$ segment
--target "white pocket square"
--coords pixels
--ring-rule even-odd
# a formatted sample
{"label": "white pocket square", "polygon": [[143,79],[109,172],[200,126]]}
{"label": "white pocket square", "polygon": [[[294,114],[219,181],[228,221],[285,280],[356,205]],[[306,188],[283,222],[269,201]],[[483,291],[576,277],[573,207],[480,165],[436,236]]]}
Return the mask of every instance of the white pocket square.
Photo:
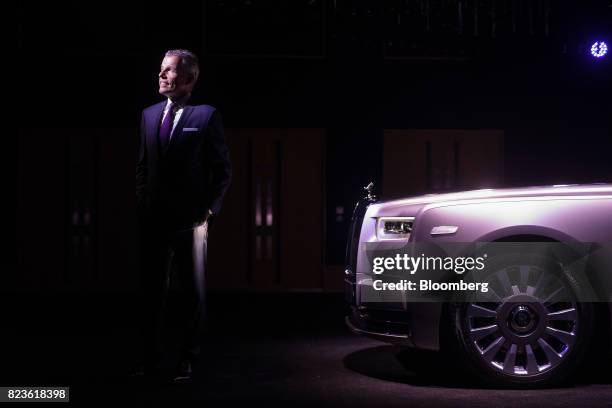
{"label": "white pocket square", "polygon": [[182,131],[187,132],[194,131],[198,131],[201,129],[197,128],[187,127],[182,129],[184,130]]}

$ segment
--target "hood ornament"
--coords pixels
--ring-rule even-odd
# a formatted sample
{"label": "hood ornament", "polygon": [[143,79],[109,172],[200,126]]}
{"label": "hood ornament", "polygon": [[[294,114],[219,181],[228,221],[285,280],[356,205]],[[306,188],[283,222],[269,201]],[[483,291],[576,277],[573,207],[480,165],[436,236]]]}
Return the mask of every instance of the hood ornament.
{"label": "hood ornament", "polygon": [[366,186],[365,185],[364,189],[367,193],[366,197],[364,197],[370,201],[374,201],[377,200],[376,194],[375,196],[373,193],[374,188],[374,184],[375,183],[371,182]]}

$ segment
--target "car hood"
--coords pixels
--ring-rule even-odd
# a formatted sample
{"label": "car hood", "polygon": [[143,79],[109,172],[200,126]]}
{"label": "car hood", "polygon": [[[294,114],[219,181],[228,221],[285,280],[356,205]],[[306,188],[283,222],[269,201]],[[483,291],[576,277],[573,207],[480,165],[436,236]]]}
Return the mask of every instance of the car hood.
{"label": "car hood", "polygon": [[506,198],[510,199],[536,197],[584,196],[612,195],[612,184],[585,184],[581,185],[561,185],[515,188],[489,189],[484,189],[449,193],[433,194],[424,195],[392,200],[382,200],[373,205],[379,209],[384,209],[386,210],[404,208],[417,208],[429,204],[449,202],[468,201],[472,202],[481,200],[486,201]]}

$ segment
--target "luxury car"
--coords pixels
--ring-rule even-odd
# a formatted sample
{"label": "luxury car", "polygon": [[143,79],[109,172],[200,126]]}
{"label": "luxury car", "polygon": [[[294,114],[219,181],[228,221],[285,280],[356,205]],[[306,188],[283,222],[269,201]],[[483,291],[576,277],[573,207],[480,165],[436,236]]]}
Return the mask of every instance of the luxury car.
{"label": "luxury car", "polygon": [[[371,182],[366,196],[357,203],[353,213],[346,251],[345,296],[350,309],[345,322],[353,332],[403,346],[446,352],[460,360],[461,364],[484,381],[495,385],[528,387],[556,384],[570,379],[588,355],[610,352],[612,250],[612,184],[568,185],[506,189],[490,189],[428,195],[385,201],[373,196]],[[405,289],[399,298],[387,301],[373,296],[378,276],[372,269],[372,248],[400,249],[412,245],[428,245],[439,247],[457,243],[478,244],[482,251],[491,253],[483,280],[491,285],[490,293],[458,298],[444,295],[424,300]]]}

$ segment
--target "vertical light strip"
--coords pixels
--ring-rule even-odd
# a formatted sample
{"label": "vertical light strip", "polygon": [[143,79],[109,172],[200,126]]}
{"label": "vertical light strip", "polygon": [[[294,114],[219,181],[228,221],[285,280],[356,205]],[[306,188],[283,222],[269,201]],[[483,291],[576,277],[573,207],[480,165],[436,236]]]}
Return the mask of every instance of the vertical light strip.
{"label": "vertical light strip", "polygon": [[255,196],[255,226],[262,226],[262,195],[261,180],[259,176],[256,177]]}
{"label": "vertical light strip", "polygon": [[271,178],[268,181],[266,199],[266,225],[268,226],[272,226],[273,224],[273,182]]}

